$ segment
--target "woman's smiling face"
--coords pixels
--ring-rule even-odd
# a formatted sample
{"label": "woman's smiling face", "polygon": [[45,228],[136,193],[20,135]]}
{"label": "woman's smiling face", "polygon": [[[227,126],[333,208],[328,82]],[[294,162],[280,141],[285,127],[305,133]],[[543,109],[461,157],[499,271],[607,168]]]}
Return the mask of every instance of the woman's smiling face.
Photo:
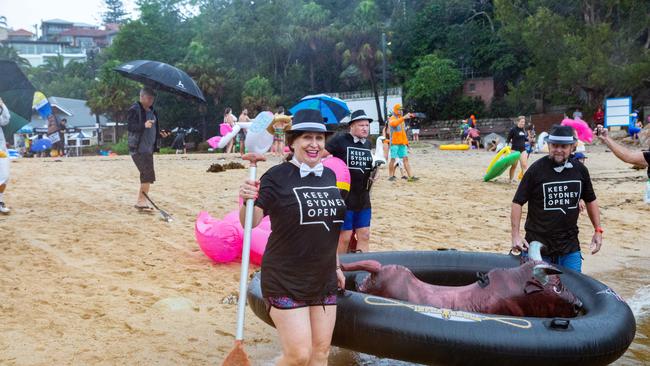
{"label": "woman's smiling face", "polygon": [[318,132],[304,132],[294,140],[291,146],[293,150],[295,159],[301,163],[305,163],[310,166],[313,167],[321,161],[321,153],[324,149],[325,143],[325,134]]}

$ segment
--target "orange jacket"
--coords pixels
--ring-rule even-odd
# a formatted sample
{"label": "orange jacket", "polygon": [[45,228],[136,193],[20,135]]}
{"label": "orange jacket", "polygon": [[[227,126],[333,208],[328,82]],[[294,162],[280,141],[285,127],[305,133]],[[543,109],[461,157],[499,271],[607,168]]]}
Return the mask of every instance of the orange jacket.
{"label": "orange jacket", "polygon": [[405,122],[404,124],[405,119],[400,112],[401,104],[395,104],[393,111],[393,116],[389,120],[390,132],[391,140],[391,144],[400,145],[408,145],[408,139],[406,133]]}

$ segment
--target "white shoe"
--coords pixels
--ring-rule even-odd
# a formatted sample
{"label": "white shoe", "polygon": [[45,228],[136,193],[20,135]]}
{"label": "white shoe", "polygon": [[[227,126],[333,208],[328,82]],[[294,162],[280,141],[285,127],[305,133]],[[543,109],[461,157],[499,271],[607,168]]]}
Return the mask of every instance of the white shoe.
{"label": "white shoe", "polygon": [[10,213],[10,209],[6,207],[4,202],[0,202],[0,213],[4,214],[8,214]]}

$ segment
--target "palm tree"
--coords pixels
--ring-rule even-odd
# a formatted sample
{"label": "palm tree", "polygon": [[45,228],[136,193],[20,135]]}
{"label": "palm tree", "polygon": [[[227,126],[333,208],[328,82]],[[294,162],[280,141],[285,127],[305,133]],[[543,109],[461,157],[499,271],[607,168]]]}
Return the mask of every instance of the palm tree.
{"label": "palm tree", "polygon": [[32,67],[28,60],[20,56],[16,50],[13,47],[0,45],[0,60],[7,60],[15,62],[22,69],[26,69]]}
{"label": "palm tree", "polygon": [[342,50],[343,62],[344,66],[355,66],[362,79],[369,82],[374,95],[380,124],[384,123],[379,100],[378,85],[378,81],[375,72],[385,56],[381,51],[379,45],[379,36],[381,33],[381,24],[377,20],[377,8],[373,0],[364,0],[357,7],[355,11],[353,22],[344,29],[344,41],[338,44],[337,49]]}
{"label": "palm tree", "polygon": [[297,18],[298,24],[295,30],[298,40],[307,45],[309,69],[310,85],[311,91],[314,92],[316,88],[315,83],[315,63],[318,58],[321,46],[329,37],[328,21],[330,17],[330,12],[314,2],[309,2],[300,8]]}

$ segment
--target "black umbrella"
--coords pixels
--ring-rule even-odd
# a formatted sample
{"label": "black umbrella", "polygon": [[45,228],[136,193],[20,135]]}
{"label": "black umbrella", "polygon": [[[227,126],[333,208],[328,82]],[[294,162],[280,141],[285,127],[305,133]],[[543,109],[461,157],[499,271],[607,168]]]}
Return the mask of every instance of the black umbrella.
{"label": "black umbrella", "polygon": [[12,61],[2,60],[0,63],[0,96],[11,112],[11,119],[9,125],[3,127],[6,139],[11,139],[14,133],[29,122],[31,120],[33,100],[35,89],[16,63]]}
{"label": "black umbrella", "polygon": [[156,61],[142,60],[137,60],[128,62],[117,67],[113,70],[128,78],[142,83],[150,87],[170,92],[182,96],[196,99],[201,102],[206,102],[202,92],[193,79],[185,72],[175,67],[168,64]]}

